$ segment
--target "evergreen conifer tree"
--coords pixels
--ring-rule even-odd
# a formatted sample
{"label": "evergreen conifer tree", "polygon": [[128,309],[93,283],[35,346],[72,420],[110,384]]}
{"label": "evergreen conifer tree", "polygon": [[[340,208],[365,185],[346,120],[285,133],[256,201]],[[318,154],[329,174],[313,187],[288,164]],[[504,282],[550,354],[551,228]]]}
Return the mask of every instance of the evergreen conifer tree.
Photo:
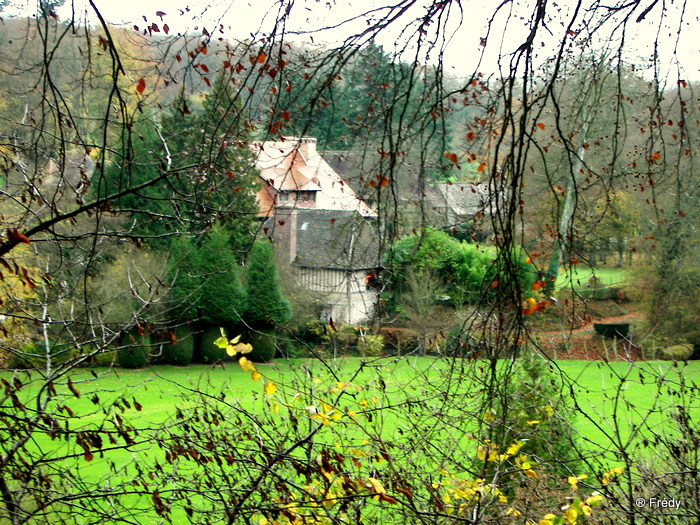
{"label": "evergreen conifer tree", "polygon": [[263,240],[258,240],[253,245],[249,255],[249,263],[247,273],[247,281],[248,304],[245,317],[246,322],[254,328],[266,328],[288,321],[291,316],[291,307],[289,302],[282,294],[274,256],[273,246],[268,242]]}

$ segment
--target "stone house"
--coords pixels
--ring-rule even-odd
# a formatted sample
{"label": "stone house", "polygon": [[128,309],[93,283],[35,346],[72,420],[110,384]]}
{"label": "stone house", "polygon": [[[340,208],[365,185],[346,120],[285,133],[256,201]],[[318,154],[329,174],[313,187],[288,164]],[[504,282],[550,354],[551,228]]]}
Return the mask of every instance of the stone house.
{"label": "stone house", "polygon": [[309,137],[295,138],[291,137],[281,141],[256,142],[252,146],[263,185],[257,196],[262,230],[276,245],[280,263],[291,268],[299,286],[317,301],[319,318],[339,323],[358,324],[369,321],[375,313],[378,292],[375,286],[380,268],[379,244],[375,231],[377,214],[361,200],[316,150],[316,139]]}

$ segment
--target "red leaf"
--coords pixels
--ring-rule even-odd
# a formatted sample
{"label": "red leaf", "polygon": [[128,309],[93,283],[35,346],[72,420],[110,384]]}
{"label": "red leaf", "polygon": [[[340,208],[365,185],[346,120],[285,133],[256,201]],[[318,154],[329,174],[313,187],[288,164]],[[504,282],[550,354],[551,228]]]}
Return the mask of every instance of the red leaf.
{"label": "red leaf", "polygon": [[166,35],[169,34],[169,28],[168,24],[164,24],[163,26],[163,30]]}
{"label": "red leaf", "polygon": [[284,111],[282,115],[283,119],[287,122],[291,121],[290,120],[290,115],[288,111]]}
{"label": "red leaf", "polygon": [[264,63],[266,61],[267,57],[266,53],[262,52],[258,55],[257,59],[257,63],[260,64]]}
{"label": "red leaf", "polygon": [[201,67],[202,72],[207,73],[209,72],[209,70],[206,64],[200,64],[200,69]]}
{"label": "red leaf", "polygon": [[496,280],[491,283],[491,287],[494,288],[498,287],[499,283],[500,282]]}
{"label": "red leaf", "polygon": [[181,62],[182,60],[181,56],[178,54],[177,53],[176,57],[175,57],[178,62]]}
{"label": "red leaf", "polygon": [[537,123],[536,126],[542,130],[545,130],[546,126],[544,123]]}
{"label": "red leaf", "polygon": [[468,141],[473,141],[475,138],[475,133],[470,131],[470,132],[467,133],[466,137]]}
{"label": "red leaf", "polygon": [[211,87],[211,85],[210,81],[208,77],[203,77],[203,81],[207,84],[207,86]]}
{"label": "red leaf", "polygon": [[146,86],[145,80],[142,78],[138,81],[137,85],[136,90],[139,94],[143,94],[145,90]]}

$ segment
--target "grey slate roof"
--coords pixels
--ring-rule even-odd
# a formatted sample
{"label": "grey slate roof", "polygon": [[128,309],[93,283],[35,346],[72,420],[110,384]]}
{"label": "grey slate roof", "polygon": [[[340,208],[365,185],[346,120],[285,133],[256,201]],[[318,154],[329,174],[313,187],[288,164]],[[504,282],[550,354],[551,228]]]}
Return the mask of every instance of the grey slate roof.
{"label": "grey slate roof", "polygon": [[353,211],[299,209],[297,219],[297,242],[296,257],[291,264],[302,267],[351,270],[372,269],[380,267],[379,240],[374,230],[375,224]]}

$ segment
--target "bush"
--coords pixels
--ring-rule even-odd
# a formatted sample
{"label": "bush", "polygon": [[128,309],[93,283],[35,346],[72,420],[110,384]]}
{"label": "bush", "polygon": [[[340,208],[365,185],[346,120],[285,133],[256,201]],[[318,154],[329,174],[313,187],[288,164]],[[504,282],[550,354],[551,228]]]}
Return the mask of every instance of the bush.
{"label": "bush", "polygon": [[247,356],[251,361],[258,362],[269,362],[275,357],[277,345],[276,344],[277,339],[273,330],[262,330],[264,331],[254,332],[249,335],[250,343],[253,347],[253,349]]}
{"label": "bush", "polygon": [[665,360],[671,360],[675,361],[684,360],[690,360],[694,353],[694,349],[693,345],[687,344],[678,344],[667,347],[663,349],[659,352],[659,358]]}
{"label": "bush", "polygon": [[573,423],[575,413],[567,398],[561,395],[562,387],[560,378],[538,354],[527,353],[522,357],[513,359],[512,372],[505,385],[504,394],[492,420],[492,433],[491,441],[501,444],[524,442],[521,451],[541,463],[546,463],[564,475],[568,475],[576,467],[578,460],[576,442],[576,434]]}
{"label": "bush", "polygon": [[363,337],[360,337],[358,341],[358,350],[362,357],[379,357],[382,355],[384,347],[384,341],[383,336],[368,334]]}
{"label": "bush", "polygon": [[140,334],[136,331],[131,331],[125,335],[119,348],[117,354],[117,360],[121,368],[142,368],[148,365],[150,354],[150,338],[148,335]]}
{"label": "bush", "polygon": [[[44,346],[38,346],[34,343],[28,343],[23,346],[21,350],[8,352],[6,360],[6,366],[10,369],[43,369],[46,365],[46,360]],[[53,366],[66,362],[71,356],[71,346],[59,344],[55,344],[51,346],[51,364]]]}
{"label": "bush", "polygon": [[[219,362],[225,360],[231,360],[224,350],[216,346],[214,343],[221,335],[221,328],[218,326],[209,325],[204,327],[195,339],[194,346],[194,350],[195,360],[207,364]],[[233,337],[232,332],[228,331],[229,337]]]}
{"label": "bush", "polygon": [[186,366],[192,361],[194,352],[195,340],[195,333],[193,329],[190,325],[182,325],[170,329],[175,338],[175,343],[170,338],[163,346],[163,358],[167,363],[180,366]]}

